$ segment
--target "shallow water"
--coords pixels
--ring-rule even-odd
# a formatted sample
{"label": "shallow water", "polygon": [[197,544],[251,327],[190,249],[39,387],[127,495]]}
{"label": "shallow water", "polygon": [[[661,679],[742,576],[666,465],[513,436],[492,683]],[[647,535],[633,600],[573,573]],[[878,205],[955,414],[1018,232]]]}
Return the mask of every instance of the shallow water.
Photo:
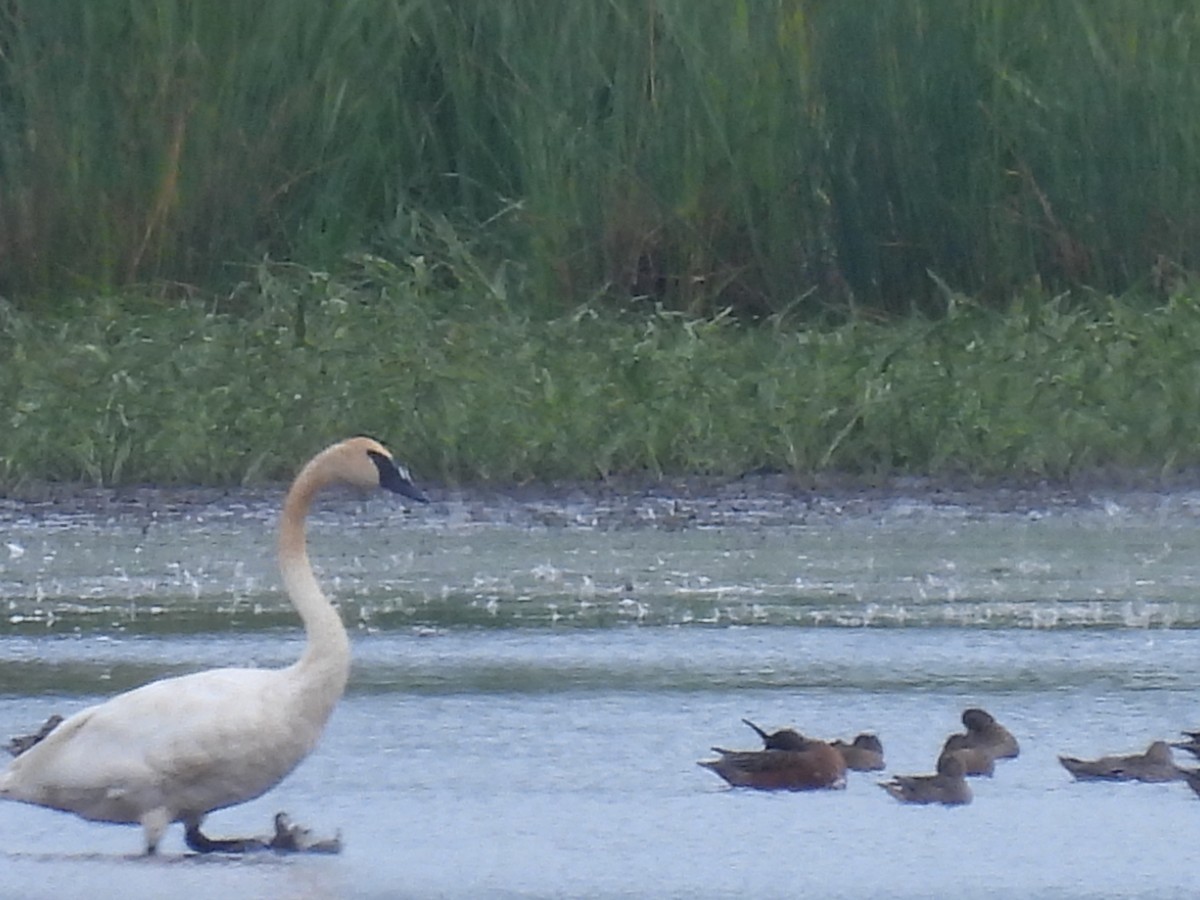
{"label": "shallow water", "polygon": [[[337,857],[196,858],[186,853],[178,827],[163,842],[161,859],[139,858],[140,832],[14,804],[0,804],[5,890],[23,897],[95,896],[97,885],[119,885],[122,896],[355,897],[493,896],[1158,897],[1193,893],[1200,801],[1183,785],[1074,784],[1054,756],[1130,752],[1200,724],[1197,586],[1200,582],[1200,494],[1104,493],[1078,497],[884,495],[825,498],[765,491],[753,495],[501,498],[450,497],[410,513],[385,501],[338,501],[322,508],[311,529],[314,560],[354,629],[355,667],[350,690],[314,756],[268,796],[209,818],[210,833],[264,832],[279,808],[321,834],[341,828],[347,850]],[[300,652],[298,629],[277,590],[271,546],[275,497],[231,498],[218,502],[0,506],[0,736],[30,731],[53,711],[67,712],[154,677],[228,664],[282,665]],[[891,772],[927,771],[965,706],[987,707],[1021,739],[1022,757],[999,765],[995,779],[974,781],[975,803],[963,809],[901,807],[875,786],[876,776],[853,773],[846,791],[779,796],[731,790],[695,764],[712,745],[755,747],[741,717],[833,738],[872,729],[882,736]]]}

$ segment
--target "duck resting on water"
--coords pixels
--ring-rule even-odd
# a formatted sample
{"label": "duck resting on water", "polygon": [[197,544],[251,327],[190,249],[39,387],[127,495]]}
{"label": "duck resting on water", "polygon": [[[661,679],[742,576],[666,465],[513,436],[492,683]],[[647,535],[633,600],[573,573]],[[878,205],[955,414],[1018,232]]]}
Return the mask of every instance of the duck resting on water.
{"label": "duck resting on water", "polygon": [[1185,779],[1185,773],[1174,762],[1170,746],[1164,741],[1159,740],[1151,743],[1145,752],[1139,754],[1117,755],[1108,755],[1089,760],[1063,755],[1058,756],[1060,763],[1078,781],[1138,781],[1152,783],[1167,782]]}
{"label": "duck resting on water", "polygon": [[833,741],[832,746],[841,753],[849,769],[862,772],[876,771],[883,770],[885,766],[883,748],[881,741],[875,734],[867,733],[860,733],[849,744],[840,739]]}
{"label": "duck resting on water", "polygon": [[986,749],[972,745],[966,736],[962,734],[952,734],[946,739],[940,754],[939,759],[952,755],[959,757],[963,763],[966,776],[993,776],[995,767],[995,757]]}
{"label": "duck resting on water", "polygon": [[[169,824],[182,822],[187,846],[197,852],[242,852],[264,848],[262,838],[211,839],[200,828],[209,812],[252,800],[275,786],[312,751],[345,687],[350,667],[350,642],[338,613],[322,593],[307,556],[305,520],[317,493],[337,483],[360,489],[383,489],[422,503],[427,499],[384,445],[368,437],[354,437],[326,448],[303,467],[285,497],[278,535],[278,560],[285,589],[304,626],[307,641],[299,661],[283,669],[223,668],[155,681],[71,715],[14,758],[0,774],[0,798],[71,812],[91,821],[142,825],[146,854],[154,854]],[[287,843],[290,825],[285,818],[280,843]]]}
{"label": "duck resting on water", "polygon": [[747,720],[742,720],[763,738],[765,749],[757,751],[734,751],[713,747],[719,759],[699,761],[699,765],[712,771],[733,787],[748,787],[763,790],[808,790],[845,787],[846,764],[841,754],[826,742],[808,738],[791,729],[785,729],[769,734]]}
{"label": "duck resting on water", "polygon": [[1019,745],[1015,737],[988,712],[979,708],[968,708],[961,714],[961,720],[967,731],[948,738],[948,742],[957,741],[957,749],[972,748],[984,750],[995,759],[1017,758],[1019,754]]}
{"label": "duck resting on water", "polygon": [[889,795],[904,803],[919,804],[966,805],[972,801],[972,791],[965,778],[965,767],[961,758],[954,754],[943,754],[938,761],[935,775],[898,775],[886,782],[878,782]]}
{"label": "duck resting on water", "polygon": [[[848,769],[856,771],[877,771],[885,768],[882,743],[876,735],[868,733],[860,733],[849,744],[839,739],[829,744],[842,755]],[[784,728],[770,734],[748,719],[742,718],[743,723],[755,731],[763,741],[763,750],[803,750],[812,742],[791,728]]]}

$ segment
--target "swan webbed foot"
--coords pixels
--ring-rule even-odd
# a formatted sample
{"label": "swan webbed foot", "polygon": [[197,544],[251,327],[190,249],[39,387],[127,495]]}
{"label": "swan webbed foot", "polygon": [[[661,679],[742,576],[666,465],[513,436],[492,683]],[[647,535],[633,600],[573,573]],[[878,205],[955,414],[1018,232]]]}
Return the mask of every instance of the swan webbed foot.
{"label": "swan webbed foot", "polygon": [[190,850],[199,853],[241,853],[261,851],[269,848],[269,845],[259,838],[216,839],[210,838],[202,833],[198,824],[188,824],[185,829],[185,841]]}
{"label": "swan webbed foot", "polygon": [[185,823],[185,840],[188,848],[197,853],[223,853],[236,854],[266,851],[281,853],[305,853],[338,854],[343,849],[340,832],[331,838],[314,838],[310,830],[293,822],[285,812],[275,814],[273,823],[274,831],[270,838],[261,837],[226,839],[210,838],[201,831],[198,823]]}

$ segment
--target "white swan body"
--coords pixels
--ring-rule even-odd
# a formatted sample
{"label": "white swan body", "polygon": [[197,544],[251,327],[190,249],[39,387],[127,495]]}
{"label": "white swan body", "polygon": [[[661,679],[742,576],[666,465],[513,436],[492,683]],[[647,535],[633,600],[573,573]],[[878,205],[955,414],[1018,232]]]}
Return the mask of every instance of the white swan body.
{"label": "white swan body", "polygon": [[153,682],[76,713],[11,762],[0,776],[0,797],[70,812],[89,820],[143,825],[147,852],[153,853],[170,823],[184,822],[192,849],[246,849],[244,841],[210,841],[198,829],[206,813],[256,798],[278,783],[311,752],[346,685],[350,663],[350,643],[339,616],[320,591],[307,558],[304,521],[315,494],[325,485],[340,482],[362,487],[381,487],[421,501],[425,499],[405,471],[377,441],[361,437],[335,444],[313,458],[296,478],[285,500],[279,535],[279,561],[285,587],[305,626],[307,642],[300,660],[285,669],[217,669]]}

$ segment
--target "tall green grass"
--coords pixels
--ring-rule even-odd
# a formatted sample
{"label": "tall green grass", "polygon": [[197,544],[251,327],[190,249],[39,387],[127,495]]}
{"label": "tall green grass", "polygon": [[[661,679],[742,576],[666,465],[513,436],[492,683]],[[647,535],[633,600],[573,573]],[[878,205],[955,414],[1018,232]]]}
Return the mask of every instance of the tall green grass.
{"label": "tall green grass", "polygon": [[1198,264],[1200,195],[1200,6],[1171,0],[593,0],[550,4],[537,0],[359,0],[355,2],[190,0],[42,0],[5,4],[0,12],[0,293],[50,307],[67,291],[137,283],[236,281],[262,255],[322,265],[355,248],[397,260],[416,250],[412,221],[443,221],[489,246],[489,269],[520,263],[539,287],[522,298],[533,313],[552,316],[593,297],[644,298],[705,316],[729,305],[747,315],[813,314],[867,307],[890,313],[938,309],[937,277],[993,305],[1035,285],[1161,288]]}
{"label": "tall green grass", "polygon": [[398,265],[366,255],[342,278],[291,266],[260,266],[244,287],[236,316],[200,299],[98,298],[78,302],[58,321],[0,306],[0,489],[46,479],[101,484],[138,482],[230,484],[284,478],[312,450],[341,435],[365,431],[385,437],[425,479],[454,482],[589,479],[625,475],[851,472],[873,477],[909,474],[1063,478],[1111,469],[1157,476],[1192,469],[1200,462],[1200,294],[1184,292],[1155,307],[1140,298],[1095,297],[1086,307],[1043,295],[1022,295],[1000,312],[947,292],[940,315],[879,324],[863,316],[837,326],[799,328],[778,318],[753,329],[724,314],[700,319],[676,312],[630,313],[591,303],[558,317],[531,316],[489,294],[492,273],[461,267],[450,273],[461,286],[448,294],[442,273],[417,255]]}
{"label": "tall green grass", "polygon": [[[21,295],[53,288],[90,288],[161,279],[190,282],[215,279],[229,263],[244,263],[262,253],[331,255],[391,222],[402,197],[420,198],[436,209],[456,207],[458,194],[446,174],[454,169],[437,119],[443,87],[409,20],[425,3],[257,3],[118,0],[94,5],[48,0],[6,7],[0,128],[0,251],[0,290]],[[414,95],[426,102],[419,110],[409,100]]]}

